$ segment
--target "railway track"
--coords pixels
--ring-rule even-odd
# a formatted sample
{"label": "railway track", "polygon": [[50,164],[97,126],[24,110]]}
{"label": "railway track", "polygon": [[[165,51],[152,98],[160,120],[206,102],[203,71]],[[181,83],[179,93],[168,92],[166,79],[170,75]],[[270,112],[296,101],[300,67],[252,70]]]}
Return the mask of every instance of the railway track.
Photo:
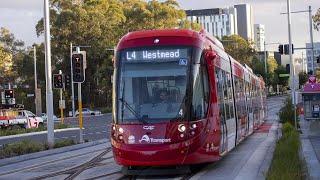
{"label": "railway track", "polygon": [[[65,180],[70,180],[74,179],[84,171],[93,167],[105,165],[104,163],[101,164],[100,162],[105,160],[113,158],[113,156],[112,156],[105,158],[104,157],[107,153],[111,152],[112,148],[110,147],[104,151],[93,158],[89,161],[73,168],[57,172],[52,173],[37,177],[31,179],[36,180],[38,180],[50,178],[62,175],[68,175],[66,179],[65,177]],[[109,174],[119,173],[117,172],[113,172]],[[108,175],[107,173],[105,176]],[[110,163],[112,163],[111,161]],[[120,171],[119,172],[120,174]]]}

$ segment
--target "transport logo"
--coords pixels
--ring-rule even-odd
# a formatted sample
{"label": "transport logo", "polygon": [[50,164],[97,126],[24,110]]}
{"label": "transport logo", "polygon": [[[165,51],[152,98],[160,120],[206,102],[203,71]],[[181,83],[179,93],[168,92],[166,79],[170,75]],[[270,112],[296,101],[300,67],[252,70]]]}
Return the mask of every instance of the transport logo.
{"label": "transport logo", "polygon": [[138,141],[141,143],[144,141],[148,143],[150,143],[150,139],[148,135],[143,135],[141,139]]}
{"label": "transport logo", "polygon": [[156,127],[154,126],[143,126],[143,129],[146,130],[152,130]]}
{"label": "transport logo", "polygon": [[140,143],[144,142],[149,143],[164,143],[171,142],[171,141],[170,137],[169,139],[164,139],[158,138],[160,139],[156,138],[151,138],[147,135],[143,135],[141,139],[139,141]]}
{"label": "transport logo", "polygon": [[134,144],[135,142],[135,137],[132,135],[131,134],[128,138],[128,144]]}

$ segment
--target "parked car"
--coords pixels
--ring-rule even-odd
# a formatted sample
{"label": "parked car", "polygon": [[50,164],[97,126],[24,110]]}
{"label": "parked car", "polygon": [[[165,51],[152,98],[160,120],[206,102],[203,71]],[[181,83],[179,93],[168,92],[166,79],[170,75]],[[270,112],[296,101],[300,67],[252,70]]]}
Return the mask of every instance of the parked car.
{"label": "parked car", "polygon": [[[83,116],[90,116],[91,115],[92,116],[97,115],[101,115],[101,111],[97,110],[91,110],[87,108],[83,108],[82,111]],[[75,115],[77,118],[79,115],[79,110],[76,110]]]}
{"label": "parked car", "polygon": [[[44,122],[47,122],[47,114],[45,113],[41,113],[41,116]],[[59,122],[60,121],[59,117],[58,119],[56,115],[53,115],[53,119],[55,122]]]}

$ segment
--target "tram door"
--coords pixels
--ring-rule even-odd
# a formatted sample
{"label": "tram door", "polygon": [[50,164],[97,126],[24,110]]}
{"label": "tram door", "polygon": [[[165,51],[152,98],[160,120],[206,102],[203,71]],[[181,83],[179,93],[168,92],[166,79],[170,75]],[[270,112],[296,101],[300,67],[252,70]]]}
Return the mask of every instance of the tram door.
{"label": "tram door", "polygon": [[215,72],[216,74],[217,92],[219,107],[220,128],[221,129],[220,146],[220,154],[222,154],[226,152],[227,150],[227,135],[226,116],[226,112],[225,95],[224,96],[225,90],[225,76],[224,71],[216,67]]}

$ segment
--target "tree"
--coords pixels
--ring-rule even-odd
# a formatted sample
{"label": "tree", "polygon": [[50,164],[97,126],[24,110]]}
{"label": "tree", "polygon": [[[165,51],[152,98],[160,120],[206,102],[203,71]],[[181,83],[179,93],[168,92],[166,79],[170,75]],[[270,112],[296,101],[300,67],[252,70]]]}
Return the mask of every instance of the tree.
{"label": "tree", "polygon": [[304,72],[299,72],[298,77],[299,75],[299,85],[301,86],[305,84],[308,80],[308,74]]}
{"label": "tree", "polygon": [[[185,20],[185,12],[179,8],[178,3],[174,0],[159,1],[127,0],[90,0],[82,1],[78,4],[73,4],[71,0],[51,0],[51,6],[50,15],[52,51],[53,71],[56,72],[60,69],[64,72],[69,72],[70,68],[69,53],[70,43],[78,45],[87,45],[91,48],[82,49],[87,51],[87,59],[86,80],[83,86],[83,94],[87,94],[83,98],[83,102],[88,105],[94,101],[94,104],[100,106],[111,105],[112,87],[111,80],[111,76],[113,72],[113,65],[112,60],[114,52],[105,50],[115,47],[121,37],[129,32],[138,30],[187,27],[191,26],[191,23]],[[43,34],[43,19],[40,19],[36,27],[37,35]],[[192,26],[197,29],[197,23]]]}
{"label": "tree", "polygon": [[319,31],[320,23],[320,8],[319,8],[316,13],[313,17],[313,20],[315,29]]}
{"label": "tree", "polygon": [[232,35],[230,36],[225,36],[222,38],[222,42],[224,46],[226,52],[232,56],[232,57],[238,61],[243,64],[246,64],[250,66],[252,65],[252,61],[254,54],[255,56],[255,50],[251,47],[253,47],[249,42],[238,35]]}

